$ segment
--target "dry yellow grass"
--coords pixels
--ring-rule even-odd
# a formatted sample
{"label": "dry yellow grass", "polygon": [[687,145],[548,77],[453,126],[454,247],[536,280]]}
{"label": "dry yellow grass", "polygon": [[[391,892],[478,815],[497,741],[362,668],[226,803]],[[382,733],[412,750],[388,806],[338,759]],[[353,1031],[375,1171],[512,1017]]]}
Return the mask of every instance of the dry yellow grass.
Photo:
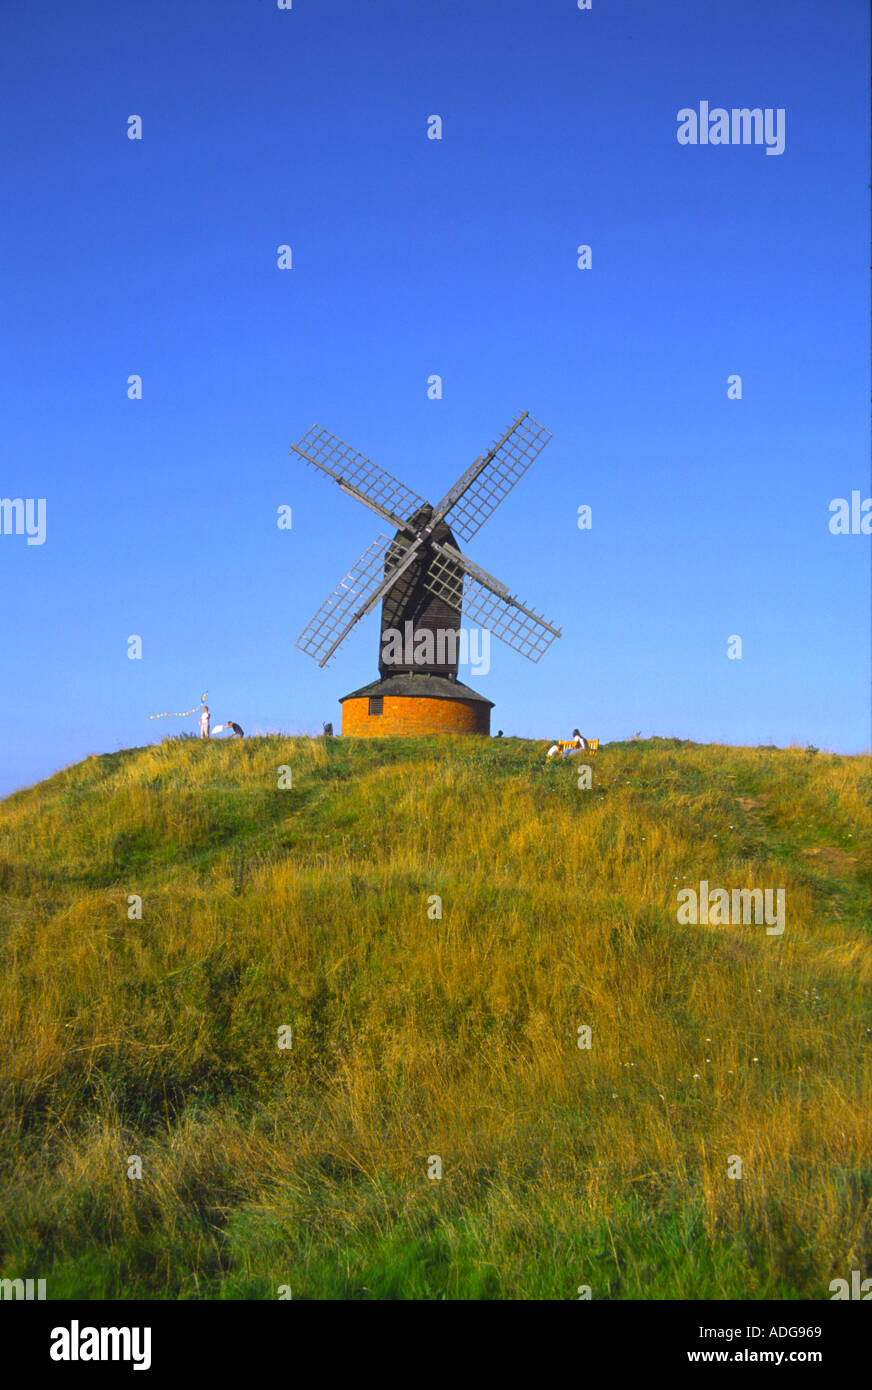
{"label": "dry yellow grass", "polygon": [[[60,1287],[86,1295],[269,1295],[288,1278],[302,1295],[573,1297],[580,1281],[604,1297],[826,1297],[827,1281],[869,1261],[870,1159],[869,760],[789,750],[707,748],[661,741],[600,749],[590,790],[579,790],[571,761],[545,767],[542,745],[443,738],[379,744],[270,739],[217,747],[173,743],[85,763],[0,806],[0,883],[3,887],[0,1034],[3,1062],[3,1263],[51,1264]],[[785,888],[787,929],[771,938],[762,926],[678,926],[677,892],[704,879],[716,886]],[[143,897],[142,921],[127,919],[127,894]],[[130,1154],[143,1157],[142,1181],[126,1177]],[[293,767],[293,789],[278,790],[276,769]],[[279,1025],[293,1026],[293,1048],[277,1049]],[[441,1156],[443,1179],[427,1180],[428,1156]],[[579,1025],[592,1028],[592,1047],[577,1047]],[[742,1158],[742,1179],[727,1176],[731,1155]],[[442,918],[427,915],[433,894],[441,897]]]}

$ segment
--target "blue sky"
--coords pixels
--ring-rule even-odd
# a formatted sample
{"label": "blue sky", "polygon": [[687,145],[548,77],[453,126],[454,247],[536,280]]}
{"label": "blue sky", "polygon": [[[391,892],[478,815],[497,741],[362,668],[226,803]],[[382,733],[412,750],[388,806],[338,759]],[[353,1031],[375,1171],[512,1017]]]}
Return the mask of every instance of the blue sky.
{"label": "blue sky", "polygon": [[[494,641],[490,672],[468,680],[494,703],[493,728],[529,737],[653,734],[732,743],[803,743],[851,753],[870,747],[869,537],[829,533],[830,500],[870,490],[868,16],[862,0],[823,6],[771,0],[605,3],[580,12],[574,0],[297,0],[288,12],[269,0],[153,0],[139,7],[93,0],[49,8],[11,1],[0,7],[2,373],[0,496],[46,499],[46,543],[0,534],[1,793],[84,757],[195,727],[193,719],[149,721],[149,713],[190,708],[206,690],[216,723],[232,717],[248,731],[316,732],[340,715],[338,698],[377,676],[378,616],[371,615],[324,671],[293,644],[325,596],[382,527],[377,519],[289,454],[289,445],[318,421],[432,501],[526,408],[554,438],[467,551],[564,632],[537,666]],[[785,108],[787,147],[678,145],[677,112],[700,104]],[[592,246],[592,270],[577,269],[576,246]],[[443,117],[443,140],[427,139],[429,115]],[[293,247],[293,270],[277,269],[279,245]],[[742,400],[727,399],[727,377],[742,375]],[[275,525],[280,505],[294,508],[290,532]],[[592,506],[592,530],[577,529],[579,505]],[[443,377],[443,399],[427,399],[430,375]],[[131,114],[143,118],[142,140],[126,138]],[[142,660],[127,659],[129,635],[142,637]],[[142,400],[127,399],[130,375],[142,376]],[[742,660],[726,657],[731,635],[742,636]]]}

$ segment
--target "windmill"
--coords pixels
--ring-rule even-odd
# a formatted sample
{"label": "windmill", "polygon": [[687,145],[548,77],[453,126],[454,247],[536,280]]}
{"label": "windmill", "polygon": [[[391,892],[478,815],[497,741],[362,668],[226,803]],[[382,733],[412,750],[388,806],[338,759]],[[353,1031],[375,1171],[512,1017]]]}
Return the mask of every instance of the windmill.
{"label": "windmill", "polygon": [[501,582],[463,554],[456,541],[468,542],[495,510],[552,437],[524,411],[483,456],[478,457],[434,507],[335,436],[315,425],[291,449],[391,526],[393,535],[380,534],[326,599],[296,643],[324,667],[360,620],[382,601],[379,680],[343,698],[343,733],[372,734],[438,732],[488,732],[491,703],[457,680],[462,611],[530,660],[537,661],[560,631],[524,604]]}

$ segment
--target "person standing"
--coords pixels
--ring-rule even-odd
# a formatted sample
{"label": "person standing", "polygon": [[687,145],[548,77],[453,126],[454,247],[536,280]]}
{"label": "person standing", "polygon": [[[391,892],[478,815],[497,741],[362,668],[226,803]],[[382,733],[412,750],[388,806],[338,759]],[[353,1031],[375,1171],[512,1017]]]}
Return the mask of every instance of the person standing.
{"label": "person standing", "polygon": [[200,716],[200,735],[201,739],[209,739],[210,735],[210,714],[208,706],[204,706]]}

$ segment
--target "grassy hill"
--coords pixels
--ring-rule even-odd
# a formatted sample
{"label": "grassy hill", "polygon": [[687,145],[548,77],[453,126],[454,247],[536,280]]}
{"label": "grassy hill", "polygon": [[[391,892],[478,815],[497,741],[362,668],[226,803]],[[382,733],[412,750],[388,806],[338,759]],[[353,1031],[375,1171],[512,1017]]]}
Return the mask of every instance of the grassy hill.
{"label": "grassy hill", "polygon": [[[0,804],[0,1275],[47,1277],[49,1297],[274,1298],[283,1284],[298,1298],[576,1298],[582,1284],[597,1298],[827,1298],[829,1280],[872,1269],[872,1156],[869,1142],[872,949],[870,761],[807,751],[700,746],[667,739],[606,746],[592,759],[593,787],[579,789],[577,763],[544,764],[544,743],[446,738],[372,741],[266,738],[227,743],[180,740],[87,760]],[[677,892],[703,880],[716,887],[784,887],[787,927],[678,925]],[[732,1155],[742,1158],[742,1179],[727,1177]],[[591,1027],[591,1047],[579,1048],[579,1026]],[[290,1025],[292,1046],[278,1048],[281,1026]]]}

